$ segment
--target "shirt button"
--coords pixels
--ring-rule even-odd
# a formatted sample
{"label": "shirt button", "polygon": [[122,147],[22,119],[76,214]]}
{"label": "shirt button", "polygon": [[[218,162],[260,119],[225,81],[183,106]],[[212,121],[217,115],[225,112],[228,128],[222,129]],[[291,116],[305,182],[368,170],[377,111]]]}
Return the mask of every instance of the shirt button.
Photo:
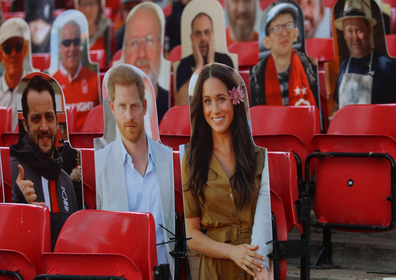
{"label": "shirt button", "polygon": [[231,194],[230,192],[229,197],[232,197],[232,193]]}

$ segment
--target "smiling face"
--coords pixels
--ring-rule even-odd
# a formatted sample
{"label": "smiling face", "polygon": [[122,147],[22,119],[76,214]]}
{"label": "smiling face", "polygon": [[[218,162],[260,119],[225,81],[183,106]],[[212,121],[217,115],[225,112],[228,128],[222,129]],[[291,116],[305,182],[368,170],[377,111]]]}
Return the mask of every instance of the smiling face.
{"label": "smiling face", "polygon": [[125,63],[133,65],[142,70],[150,79],[154,87],[157,83],[160,69],[161,57],[161,25],[157,15],[154,10],[142,7],[133,14],[129,19],[126,25],[124,41],[124,53]]}
{"label": "smiling face", "polygon": [[226,8],[230,23],[230,25],[235,35],[239,41],[249,41],[253,33],[253,29],[255,21],[256,0],[225,0]]}
{"label": "smiling face", "polygon": [[211,39],[214,34],[212,27],[212,23],[208,16],[204,15],[199,15],[201,16],[196,17],[192,25],[192,32],[190,37],[192,42],[197,42],[200,51],[203,57],[206,58],[208,54],[209,48],[209,44]]}
{"label": "smiling face", "polygon": [[229,93],[227,88],[225,84],[218,79],[211,77],[204,82],[202,90],[202,94],[203,110],[204,116],[206,121],[212,129],[212,134],[231,134],[231,125],[234,115],[234,106],[229,98]]}
{"label": "smiling face", "polygon": [[322,20],[324,15],[324,8],[322,2],[322,0],[294,0],[298,3],[299,3],[303,11],[304,15],[304,24],[307,38],[313,38],[316,32],[318,26]]}
{"label": "smiling face", "polygon": [[344,20],[343,25],[344,23],[344,37],[352,57],[357,58],[361,58],[367,55],[371,52],[370,38],[371,32],[371,28],[369,24],[365,20],[361,18],[350,18]]}
{"label": "smiling face", "polygon": [[127,141],[133,143],[137,142],[144,137],[145,130],[144,129],[144,115],[146,114],[147,106],[147,102],[144,98],[143,102],[140,98],[136,84],[130,85],[122,85],[116,84],[114,92],[115,96],[114,100],[109,101],[111,111],[116,119],[117,126],[120,132],[123,142]]}
{"label": "smiling face", "polygon": [[[12,37],[3,43],[1,48],[0,59],[5,68],[6,74],[12,77],[15,76],[19,80],[22,74],[23,70],[23,62],[27,51],[27,47],[24,43],[24,38],[20,37]],[[11,49],[11,52],[8,50]],[[9,54],[6,53],[9,52]]]}
{"label": "smiling face", "polygon": [[[67,24],[62,28],[60,39],[61,43],[59,44],[60,50],[60,54],[62,58],[62,65],[70,74],[74,75],[78,68],[80,59],[80,42],[76,43],[78,40],[75,39],[81,39],[81,35],[79,26],[74,24]],[[76,41],[72,43],[70,40]]]}
{"label": "smiling face", "polygon": [[27,102],[29,110],[27,118],[28,119],[22,118],[24,126],[29,138],[39,149],[41,153],[47,156],[52,156],[55,147],[58,125],[56,115],[54,109],[51,94],[46,90],[39,92],[34,90],[30,90],[27,95]]}
{"label": "smiling face", "polygon": [[[266,37],[263,38],[263,45],[268,49],[270,49],[272,54],[280,56],[287,55],[291,52],[293,43],[297,39],[298,33],[297,27],[289,33],[286,30],[286,24],[294,21],[293,15],[289,13],[282,13],[284,14],[279,14],[276,18],[271,21],[269,27],[268,25],[269,34],[266,34]],[[281,33],[279,35],[275,35],[273,31],[270,31],[276,26],[283,26]]]}

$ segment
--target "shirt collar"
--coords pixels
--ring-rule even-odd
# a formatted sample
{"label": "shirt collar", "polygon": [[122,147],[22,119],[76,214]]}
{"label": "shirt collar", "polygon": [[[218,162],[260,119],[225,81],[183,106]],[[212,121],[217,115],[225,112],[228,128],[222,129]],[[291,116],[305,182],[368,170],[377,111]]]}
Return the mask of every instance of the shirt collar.
{"label": "shirt collar", "polygon": [[67,77],[69,79],[69,83],[70,82],[77,78],[80,72],[82,67],[82,63],[80,59],[79,64],[76,74],[72,77],[71,78],[71,74],[64,68],[62,63],[60,63],[60,71],[62,75]]}
{"label": "shirt collar", "polygon": [[[5,71],[1,77],[0,83],[1,89],[2,92],[5,93],[9,91],[10,89],[5,79]],[[21,77],[20,78],[21,81],[22,79],[27,73],[25,69],[23,69],[23,72]],[[14,88],[13,91],[16,91],[16,88]]]}
{"label": "shirt collar", "polygon": [[[120,141],[121,150],[122,160],[123,158],[123,163],[128,162],[129,160],[133,163],[132,157],[129,155],[122,141],[121,137],[120,135],[116,141]],[[147,170],[150,171],[151,169],[151,164],[154,164],[154,160],[153,155],[152,148],[149,140],[147,135],[146,133],[146,138],[148,146],[148,160],[149,158],[148,166]]]}

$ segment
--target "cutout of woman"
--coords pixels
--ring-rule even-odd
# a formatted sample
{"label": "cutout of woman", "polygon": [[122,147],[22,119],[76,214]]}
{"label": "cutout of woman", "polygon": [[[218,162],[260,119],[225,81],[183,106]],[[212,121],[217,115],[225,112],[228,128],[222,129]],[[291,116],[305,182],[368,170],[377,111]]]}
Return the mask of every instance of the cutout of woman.
{"label": "cutout of woman", "polygon": [[196,80],[195,86],[189,86],[193,93],[190,107],[192,135],[182,161],[182,174],[187,237],[192,237],[188,244],[191,249],[200,253],[199,279],[234,279],[242,276],[246,279],[272,279],[267,254],[272,251],[272,247],[264,245],[272,239],[270,196],[267,153],[266,149],[255,146],[252,138],[248,121],[246,88],[241,77],[231,67],[214,63],[198,69],[191,80],[191,84]]}

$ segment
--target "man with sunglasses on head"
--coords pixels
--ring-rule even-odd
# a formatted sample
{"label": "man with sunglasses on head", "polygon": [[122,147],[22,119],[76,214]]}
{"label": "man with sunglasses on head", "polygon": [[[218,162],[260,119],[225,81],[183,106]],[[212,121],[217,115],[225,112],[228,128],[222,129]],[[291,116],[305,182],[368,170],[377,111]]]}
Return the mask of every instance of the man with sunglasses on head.
{"label": "man with sunglasses on head", "polygon": [[4,67],[4,71],[0,79],[0,107],[12,107],[12,130],[15,130],[18,121],[17,110],[16,91],[20,80],[27,74],[23,67],[24,60],[28,49],[28,44],[25,44],[24,34],[26,34],[27,29],[25,24],[22,19],[13,18],[6,21],[0,28],[0,43],[1,47],[0,56],[0,60]]}
{"label": "man with sunglasses on head", "polygon": [[252,106],[259,105],[284,105],[301,106],[316,105],[317,101],[317,75],[316,68],[305,54],[293,49],[293,44],[296,40],[298,36],[298,30],[296,27],[296,22],[298,11],[294,5],[289,3],[281,3],[274,6],[268,11],[266,19],[264,21],[265,35],[263,42],[264,47],[270,50],[269,55],[260,60],[258,64],[251,69],[250,74],[251,96],[251,102]]}
{"label": "man with sunglasses on head", "polygon": [[80,131],[88,114],[95,106],[99,105],[98,75],[83,65],[80,58],[81,52],[81,35],[80,26],[73,20],[69,20],[63,27],[60,34],[60,39],[59,50],[61,58],[62,58],[59,69],[53,76],[58,81],[64,92],[67,106],[75,106],[77,113],[77,130]]}

